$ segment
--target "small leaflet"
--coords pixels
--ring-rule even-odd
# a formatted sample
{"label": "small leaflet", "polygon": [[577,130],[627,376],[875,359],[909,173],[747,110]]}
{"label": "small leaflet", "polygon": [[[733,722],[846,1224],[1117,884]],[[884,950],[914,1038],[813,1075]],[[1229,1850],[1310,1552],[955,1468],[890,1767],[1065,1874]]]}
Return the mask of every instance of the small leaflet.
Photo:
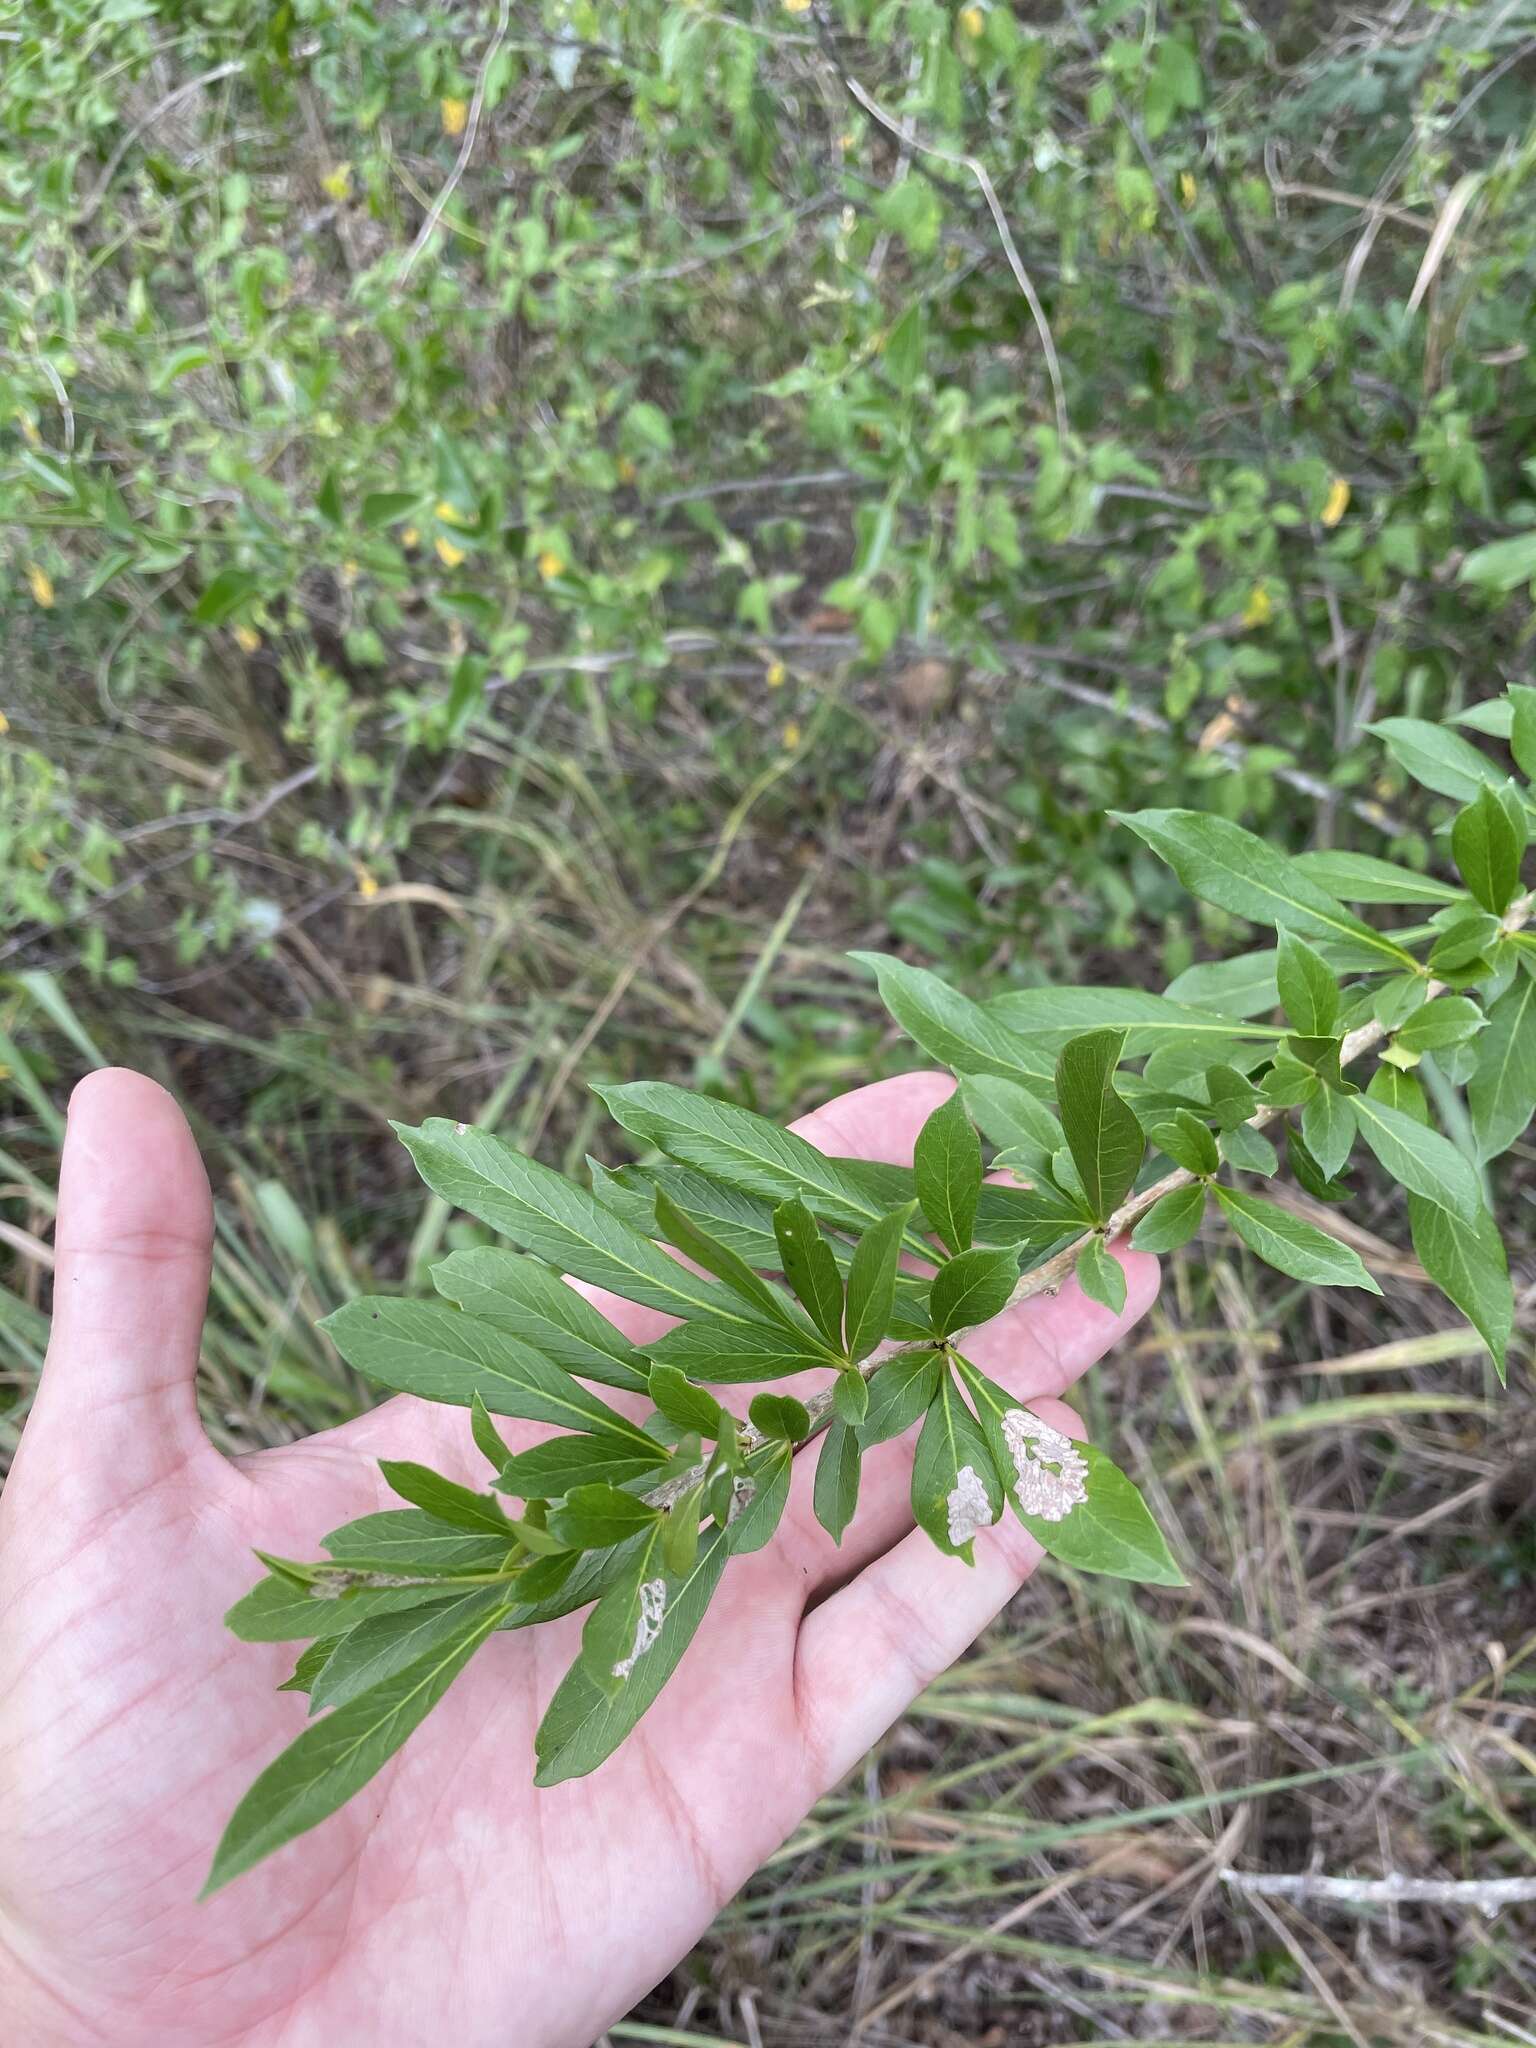
{"label": "small leaflet", "polygon": [[983,1483],[974,1466],[967,1464],[959,1469],[955,1486],[947,1496],[948,1535],[951,1545],[958,1548],[968,1542],[982,1529],[991,1525],[993,1518],[992,1508]]}
{"label": "small leaflet", "polygon": [[612,1676],[627,1681],[637,1661],[651,1649],[659,1636],[667,1601],[667,1588],[664,1579],[643,1582],[639,1589],[640,1610],[633,1646],[629,1655],[613,1665]]}
{"label": "small leaflet", "polygon": [[1068,1437],[1022,1407],[1006,1410],[999,1425],[1015,1464],[1019,1502],[1024,1512],[1049,1522],[1062,1522],[1073,1507],[1087,1500],[1087,1464]]}

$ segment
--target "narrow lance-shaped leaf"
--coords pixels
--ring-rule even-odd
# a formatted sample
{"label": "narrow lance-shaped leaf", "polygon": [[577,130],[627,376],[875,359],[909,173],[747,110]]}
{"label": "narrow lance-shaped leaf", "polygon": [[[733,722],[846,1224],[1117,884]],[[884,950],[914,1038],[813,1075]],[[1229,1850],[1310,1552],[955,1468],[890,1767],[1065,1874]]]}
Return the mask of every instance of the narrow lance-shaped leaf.
{"label": "narrow lance-shaped leaf", "polygon": [[476,1533],[489,1533],[510,1545],[516,1537],[499,1502],[414,1461],[379,1460],[379,1469],[388,1484],[399,1496],[445,1524]]}
{"label": "narrow lance-shaped leaf", "polygon": [[1505,1249],[1497,1222],[1484,1210],[1468,1223],[1437,1204],[1411,1194],[1408,1203],[1413,1248],[1431,1279],[1468,1320],[1487,1344],[1501,1383],[1505,1381],[1507,1351],[1513,1328],[1514,1302]]}
{"label": "narrow lance-shaped leaf", "polygon": [[859,1489],[861,1451],[856,1431],[842,1420],[834,1420],[827,1430],[818,1456],[813,1494],[813,1506],[817,1519],[838,1544],[856,1512]]}
{"label": "narrow lance-shaped leaf", "polygon": [[1137,1224],[1131,1239],[1132,1249],[1159,1254],[1170,1252],[1191,1241],[1199,1230],[1206,1202],[1206,1186],[1200,1182],[1193,1182],[1164,1195]]}
{"label": "narrow lance-shaped leaf", "polygon": [[1058,1057],[1056,1079],[1059,1111],[1068,1146],[1095,1221],[1107,1221],[1132,1186],[1146,1146],[1138,1119],[1115,1089],[1113,1078],[1124,1040],[1121,1032],[1094,1032],[1069,1043]]}
{"label": "narrow lance-shaped leaf", "polygon": [[1167,862],[1190,893],[1248,919],[1316,939],[1347,940],[1395,962],[1411,959],[1403,948],[1355,917],[1269,843],[1224,818],[1186,810],[1149,810],[1127,815],[1115,814]]}
{"label": "narrow lance-shaped leaf", "polygon": [[1526,837],[1523,809],[1516,803],[1506,805],[1493,785],[1488,784],[1460,811],[1452,827],[1452,849],[1456,864],[1474,899],[1488,912],[1498,916],[1506,909],[1519,884],[1521,859]]}
{"label": "narrow lance-shaped leaf", "polygon": [[844,1301],[843,1283],[833,1254],[808,1207],[797,1199],[781,1203],[774,1211],[774,1227],[786,1279],[823,1337],[836,1350],[841,1350]]}
{"label": "narrow lance-shaped leaf", "polygon": [[431,1269],[436,1291],[478,1320],[504,1329],[554,1363],[586,1379],[635,1392],[645,1391],[645,1360],[619,1330],[567,1281],[535,1258],[484,1245],[454,1252]]}
{"label": "narrow lance-shaped leaf", "polygon": [[987,1074],[1026,1083],[1032,1080],[1045,1088],[1051,1081],[1051,1059],[1036,1052],[1025,1037],[944,983],[938,976],[883,954],[856,951],[849,956],[875,971],[882,1000],[898,1024],[923,1051],[960,1075]]}
{"label": "narrow lance-shaped leaf", "polygon": [[1330,1179],[1341,1169],[1349,1157],[1357,1134],[1357,1121],[1351,1099],[1324,1086],[1304,1106],[1301,1121],[1302,1138],[1324,1177]]}
{"label": "narrow lance-shaped leaf", "polygon": [[721,1288],[698,1277],[557,1172],[523,1156],[491,1134],[433,1118],[418,1129],[395,1125],[426,1183],[447,1202],[464,1209],[557,1268],[633,1301],[671,1314],[684,1315],[701,1308],[728,1315],[733,1304]]}
{"label": "narrow lance-shaped leaf", "polygon": [[423,1720],[497,1624],[498,1606],[477,1606],[450,1639],[313,1724],[258,1777],[235,1809],[218,1847],[203,1895],[208,1895],[337,1810],[378,1771]]}
{"label": "narrow lance-shaped leaf", "polygon": [[971,1242],[983,1175],[980,1145],[957,1090],[928,1117],[915,1140],[914,1169],[916,1194],[924,1216],[950,1253],[962,1253]]}
{"label": "narrow lance-shaped leaf", "polygon": [[1305,1037],[1326,1038],[1335,1033],[1340,1009],[1340,989],[1334,974],[1317,952],[1293,931],[1281,930],[1277,953],[1277,983],[1282,1005],[1293,1030]]}
{"label": "narrow lance-shaped leaf", "polygon": [[328,1647],[330,1653],[309,1687],[311,1713],[318,1713],[346,1703],[446,1645],[451,1645],[479,1618],[489,1613],[498,1621],[507,1613],[512,1594],[507,1587],[489,1587],[403,1612],[385,1613],[364,1619]]}
{"label": "narrow lance-shaped leaf", "polygon": [[847,1356],[856,1363],[871,1353],[885,1337],[894,1302],[896,1277],[903,1237],[914,1206],[909,1204],[892,1211],[862,1235],[849,1267],[845,1324]]}
{"label": "narrow lance-shaped leaf", "polygon": [[1527,1128],[1536,1109],[1536,978],[1523,972],[1489,1009],[1487,1027],[1476,1043],[1477,1064],[1466,1093],[1480,1160],[1486,1161],[1501,1155]]}
{"label": "narrow lance-shaped leaf", "polygon": [[1377,1295],[1382,1291],[1354,1252],[1316,1227],[1275,1204],[1241,1190],[1214,1185],[1217,1202],[1239,1238],[1264,1261],[1290,1277],[1316,1285],[1357,1286]]}
{"label": "narrow lance-shaped leaf", "polygon": [[1481,1189],[1476,1172],[1468,1160],[1442,1134],[1365,1093],[1352,1099],[1360,1133],[1389,1175],[1409,1191],[1437,1202],[1465,1221],[1473,1220],[1481,1207]]}
{"label": "narrow lance-shaped leaf", "polygon": [[668,1584],[665,1601],[655,1620],[655,1633],[613,1695],[605,1695],[591,1679],[580,1658],[555,1692],[536,1736],[537,1786],[546,1787],[592,1772],[617,1749],[671,1677],[698,1628],[729,1556],[726,1533],[718,1530],[705,1538],[691,1568],[682,1580]]}

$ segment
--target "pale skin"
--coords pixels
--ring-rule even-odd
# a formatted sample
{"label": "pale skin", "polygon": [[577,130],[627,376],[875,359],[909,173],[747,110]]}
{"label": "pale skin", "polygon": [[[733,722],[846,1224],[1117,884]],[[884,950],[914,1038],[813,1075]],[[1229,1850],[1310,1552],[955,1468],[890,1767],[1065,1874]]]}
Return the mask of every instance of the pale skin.
{"label": "pale skin", "polygon": [[[201,1905],[196,1898],[223,1822],[253,1777],[305,1724],[303,1697],[276,1691],[299,1646],[239,1644],[220,1618],[257,1575],[252,1545],[306,1557],[339,1521],[395,1503],[376,1471],[376,1457],[415,1458],[483,1484],[465,1413],[401,1397],[310,1440],[230,1462],[201,1429],[194,1382],[208,1278],[211,1216],[207,1182],[190,1133],[172,1098],[140,1074],[93,1074],[73,1096],[60,1190],[54,1327],[42,1384],[0,1507],[0,2005],[7,2037],[35,2048],[427,2048],[583,2048],[662,1977],[813,1805],[1022,1587],[1041,1554],[1016,1523],[982,1532],[971,1570],[912,1529],[909,1440],[868,1457],[858,1517],[838,1549],[812,1518],[810,1458],[799,1460],[790,1509],[773,1546],[730,1567],[697,1639],[635,1736],[592,1777],[536,1792],[531,1745],[539,1715],[577,1648],[581,1618],[493,1638],[400,1755],[343,1811]],[[1125,1253],[1130,1298],[1118,1318],[1068,1287],[1010,1310],[969,1345],[977,1361],[1058,1429],[1078,1426],[1058,1397],[1151,1305],[1157,1262]],[[916,1130],[953,1084],[921,1073],[853,1091],[795,1126],[825,1151],[909,1163]],[[604,1296],[600,1304],[632,1335],[652,1335],[662,1319]],[[516,1449],[542,1432],[505,1422]]]}

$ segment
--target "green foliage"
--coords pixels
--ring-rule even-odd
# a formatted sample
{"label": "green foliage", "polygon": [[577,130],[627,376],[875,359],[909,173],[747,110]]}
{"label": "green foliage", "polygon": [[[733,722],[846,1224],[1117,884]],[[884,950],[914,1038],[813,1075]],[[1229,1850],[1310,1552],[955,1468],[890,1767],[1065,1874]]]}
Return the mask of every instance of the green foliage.
{"label": "green foliage", "polygon": [[[839,1541],[856,1512],[862,1451],[916,1426],[912,1514],[942,1551],[971,1563],[976,1539],[1010,1507],[1046,1550],[1068,1566],[1170,1585],[1181,1576],[1136,1487],[1098,1448],[1071,1444],[965,1357],[967,1333],[1073,1275],[1085,1296],[1119,1313],[1129,1290],[1108,1232],[1131,1229],[1136,1249],[1175,1252],[1199,1229],[1208,1204],[1247,1250],[1301,1284],[1381,1290],[1358,1253],[1297,1208],[1225,1176],[1279,1174],[1278,1128],[1305,1196],[1318,1204],[1349,1200],[1339,1176],[1362,1144],[1407,1199],[1412,1242],[1427,1272],[1482,1336],[1501,1374],[1514,1308],[1502,1239],[1468,1149],[1506,1146],[1536,1113],[1536,1063],[1528,1058],[1531,896],[1517,895],[1526,797],[1517,786],[1475,777],[1449,835],[1464,880],[1424,926],[1383,936],[1342,909],[1303,863],[1225,821],[1190,813],[1140,813],[1127,821],[1197,893],[1280,933],[1257,1008],[1278,1001],[1288,1029],[1232,1017],[1232,976],[1182,977],[1179,998],[1084,987],[1025,992],[978,1007],[928,973],[879,955],[872,961],[894,1015],[926,1047],[941,1042],[960,1085],[921,1127],[912,1170],[831,1157],[740,1106],[653,1082],[599,1091],[626,1129],[667,1157],[638,1187],[607,1173],[589,1193],[480,1130],[439,1121],[399,1132],[432,1189],[526,1250],[456,1253],[433,1277],[462,1306],[364,1296],[326,1324],[349,1364],[383,1384],[472,1408],[472,1439],[498,1473],[486,1495],[418,1465],[383,1461],[382,1476],[410,1504],[333,1531],[320,1565],[265,1558],[269,1576],[229,1617],[241,1636],[315,1639],[293,1680],[327,1716],[264,1773],[233,1819],[210,1881],[221,1882],[335,1808],[384,1760],[490,1630],[589,1605],[579,1658],[554,1698],[537,1743],[541,1785],[594,1768],[634,1724],[678,1661],[728,1560],[767,1544],[786,1509],[795,1455],[820,1436],[813,1510]],[[590,1318],[553,1297],[562,1268],[679,1319],[665,1333],[617,1351]],[[760,1391],[742,1424],[708,1386],[820,1373],[808,1395]],[[617,1375],[649,1393],[650,1421],[629,1420],[583,1382]],[[1478,947],[1447,993],[1434,967],[1448,932],[1474,922]],[[987,1186],[976,1112],[1002,1161],[1027,1165],[1028,1189]],[[493,1411],[564,1432],[516,1453],[496,1433]],[[1468,1084],[1472,1110],[1436,1127],[1457,1070]],[[699,1213],[727,1217],[748,1251],[721,1239]],[[1149,1139],[1170,1170],[1141,1172]],[[1439,1061],[1432,1096],[1413,1070]],[[495,1495],[526,1502],[513,1522]]]}

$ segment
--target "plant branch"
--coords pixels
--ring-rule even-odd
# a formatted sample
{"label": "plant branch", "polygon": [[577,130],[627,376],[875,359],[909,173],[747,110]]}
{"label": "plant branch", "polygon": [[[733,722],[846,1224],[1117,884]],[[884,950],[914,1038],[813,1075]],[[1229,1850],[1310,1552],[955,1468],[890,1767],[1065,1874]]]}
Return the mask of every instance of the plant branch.
{"label": "plant branch", "polygon": [[[1006,1305],[1011,1308],[1038,1296],[1056,1292],[1072,1274],[1085,1244],[1096,1235],[1110,1240],[1124,1235],[1163,1197],[1194,1182],[1199,1177],[1180,1167],[1127,1199],[1101,1227],[1084,1234],[1020,1277]],[[667,1509],[702,1481],[709,1464],[705,1460],[643,1496],[652,1505]],[[1344,1037],[1340,1050],[1341,1067],[1352,1063],[1387,1038],[1387,1029],[1373,1019]],[[834,1413],[834,1388],[828,1387],[805,1403],[812,1427],[797,1451],[826,1429]],[[1536,906],[1536,891],[1513,902],[1502,918],[1501,935],[1512,936],[1528,923]],[[937,1339],[933,1344],[912,1345],[866,1362],[858,1368],[866,1380],[896,1357],[915,1351],[941,1348]],[[1248,1121],[1248,1127],[1260,1131],[1286,1114],[1283,1105],[1264,1105]],[[744,1456],[761,1449],[767,1441],[750,1423],[742,1424],[739,1442]],[[952,1347],[961,1346],[974,1330],[954,1331],[945,1342]],[[1430,979],[1427,992],[1430,999],[1444,990],[1445,984]]]}

